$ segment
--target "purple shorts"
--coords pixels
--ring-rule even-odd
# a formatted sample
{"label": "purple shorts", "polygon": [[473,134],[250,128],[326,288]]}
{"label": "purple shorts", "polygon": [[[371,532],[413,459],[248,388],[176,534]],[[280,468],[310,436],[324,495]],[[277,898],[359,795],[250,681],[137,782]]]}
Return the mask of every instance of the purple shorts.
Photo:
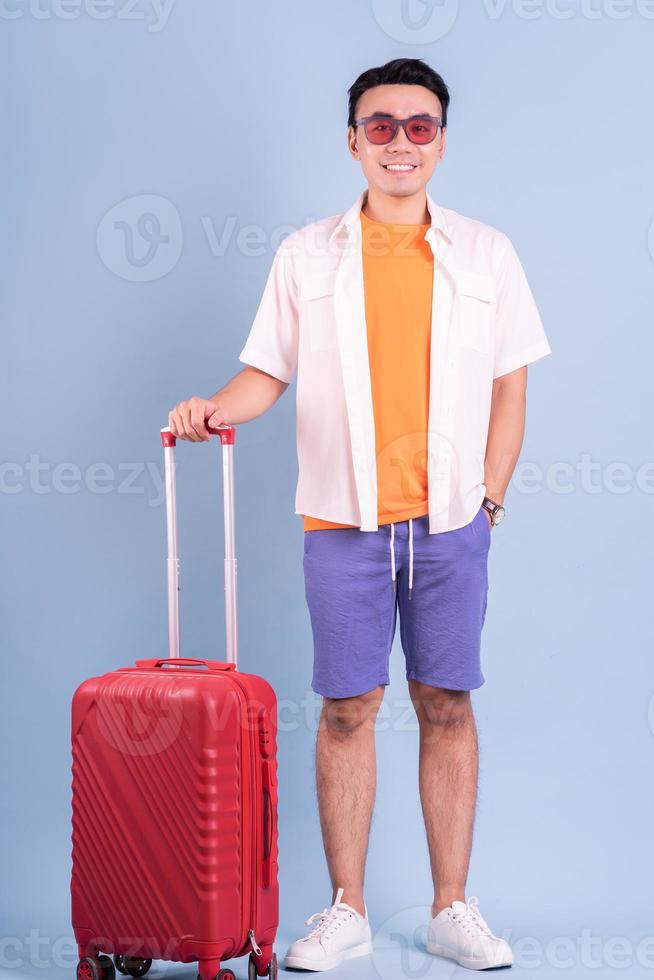
{"label": "purple shorts", "polygon": [[[399,603],[401,643],[406,663],[406,676],[429,685],[458,690],[478,689],[484,682],[480,664],[480,641],[486,610],[488,586],[487,563],[491,534],[488,518],[481,507],[472,521],[459,529],[429,535],[427,516],[380,526],[377,532],[363,532],[356,528],[332,528],[304,531],[304,561],[305,593],[310,614],[314,643],[312,690],[329,698],[352,697],[389,683],[389,663]],[[413,588],[409,599],[409,577]]]}

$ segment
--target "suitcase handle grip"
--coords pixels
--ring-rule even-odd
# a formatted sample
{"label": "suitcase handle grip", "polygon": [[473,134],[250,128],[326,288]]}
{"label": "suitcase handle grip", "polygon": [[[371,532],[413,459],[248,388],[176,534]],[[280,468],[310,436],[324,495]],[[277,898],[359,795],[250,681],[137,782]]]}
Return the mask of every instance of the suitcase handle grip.
{"label": "suitcase handle grip", "polygon": [[[206,431],[211,435],[218,435],[223,445],[233,445],[235,441],[236,427],[223,422],[220,426],[214,428],[206,425]],[[171,432],[168,426],[161,429],[161,438],[163,447],[176,447],[177,437]]]}
{"label": "suitcase handle grip", "polygon": [[173,659],[169,658],[136,660],[136,666],[140,668],[159,668],[181,665],[187,666],[202,665],[207,666],[210,670],[219,671],[234,670],[237,666],[232,662],[222,662],[197,658],[185,658],[177,657]]}

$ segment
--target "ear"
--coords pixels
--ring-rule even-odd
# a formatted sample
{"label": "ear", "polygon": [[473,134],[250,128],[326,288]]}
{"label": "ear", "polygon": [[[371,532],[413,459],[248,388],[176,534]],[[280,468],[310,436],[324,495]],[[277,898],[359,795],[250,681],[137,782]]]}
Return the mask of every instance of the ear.
{"label": "ear", "polygon": [[358,145],[355,128],[351,126],[348,127],[347,140],[349,152],[355,159],[359,159],[359,154]]}

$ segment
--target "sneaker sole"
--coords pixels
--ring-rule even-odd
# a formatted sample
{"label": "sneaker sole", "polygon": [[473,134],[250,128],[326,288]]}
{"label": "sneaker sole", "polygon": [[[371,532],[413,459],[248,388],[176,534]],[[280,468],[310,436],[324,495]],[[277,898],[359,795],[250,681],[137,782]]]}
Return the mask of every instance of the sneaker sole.
{"label": "sneaker sole", "polygon": [[283,968],[294,968],[321,971],[332,969],[341,964],[344,960],[365,955],[372,953],[373,949],[371,940],[346,950],[333,956],[329,959],[323,961],[318,965],[313,961],[309,959],[295,956],[291,957],[285,957],[283,964]]}
{"label": "sneaker sole", "polygon": [[482,965],[479,960],[475,960],[462,956],[458,957],[454,950],[444,946],[427,942],[427,950],[430,954],[442,956],[455,961],[460,965],[468,969],[475,970],[497,969],[512,966],[512,960],[498,963],[487,963]]}

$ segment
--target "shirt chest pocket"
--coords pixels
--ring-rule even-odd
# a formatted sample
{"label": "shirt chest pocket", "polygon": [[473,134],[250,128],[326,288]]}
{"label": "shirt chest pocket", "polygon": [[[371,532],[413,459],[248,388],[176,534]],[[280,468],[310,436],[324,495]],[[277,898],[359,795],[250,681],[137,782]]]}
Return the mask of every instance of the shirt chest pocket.
{"label": "shirt chest pocket", "polygon": [[493,276],[459,271],[455,275],[458,298],[458,306],[459,316],[458,331],[461,345],[487,355],[491,353],[492,339],[492,312],[495,296],[495,285]]}
{"label": "shirt chest pocket", "polygon": [[337,348],[337,332],[334,305],[334,295],[336,272],[332,272],[318,273],[305,277],[300,284],[299,297],[299,306],[300,326],[308,340],[309,349],[313,351],[322,351]]}

